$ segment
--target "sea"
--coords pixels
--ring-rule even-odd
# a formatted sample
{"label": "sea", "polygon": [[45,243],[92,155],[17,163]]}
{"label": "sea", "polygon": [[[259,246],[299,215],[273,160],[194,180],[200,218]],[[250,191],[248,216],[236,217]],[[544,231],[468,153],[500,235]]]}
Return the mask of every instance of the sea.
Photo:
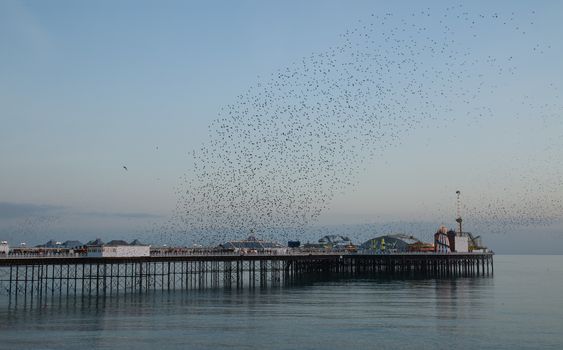
{"label": "sea", "polygon": [[434,278],[346,277],[304,280],[289,286],[190,290],[90,298],[57,298],[38,305],[23,305],[12,302],[5,296],[0,297],[0,349],[241,349],[563,349],[563,256],[495,255],[493,275],[474,277]]}

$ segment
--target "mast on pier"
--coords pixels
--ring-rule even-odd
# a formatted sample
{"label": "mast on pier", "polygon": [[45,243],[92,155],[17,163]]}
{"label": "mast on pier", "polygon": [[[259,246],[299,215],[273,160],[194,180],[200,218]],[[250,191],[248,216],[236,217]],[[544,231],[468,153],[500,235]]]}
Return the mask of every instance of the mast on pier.
{"label": "mast on pier", "polygon": [[461,206],[460,193],[462,193],[458,190],[456,191],[457,197],[457,216],[456,221],[459,225],[458,228],[458,232],[461,236],[462,230],[462,220],[463,222],[461,215]]}

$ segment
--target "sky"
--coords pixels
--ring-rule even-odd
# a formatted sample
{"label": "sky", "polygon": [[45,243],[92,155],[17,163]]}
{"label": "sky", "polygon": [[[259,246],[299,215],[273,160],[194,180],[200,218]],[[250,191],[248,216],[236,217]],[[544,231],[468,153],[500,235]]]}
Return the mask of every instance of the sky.
{"label": "sky", "polygon": [[[467,227],[481,235],[487,244],[500,253],[563,253],[563,151],[563,59],[561,15],[563,3],[551,1],[480,1],[461,5],[448,2],[402,2],[398,4],[369,1],[290,1],[278,2],[256,1],[94,1],[0,1],[0,237],[16,244],[23,240],[37,245],[48,240],[142,238],[154,241],[165,236],[173,242],[183,240],[181,224],[165,224],[178,218],[183,223],[192,219],[177,214],[185,199],[177,194],[205,187],[195,169],[200,164],[215,164],[205,159],[203,149],[215,151],[208,158],[218,157],[216,122],[223,111],[237,109],[245,98],[256,97],[261,86],[276,80],[276,72],[288,69],[301,74],[300,62],[347,45],[346,40],[358,40],[365,25],[375,23],[374,52],[386,53],[385,34],[395,30],[393,38],[408,39],[413,26],[426,28],[412,40],[444,41],[452,38],[449,54],[437,60],[421,55],[415,64],[436,68],[454,61],[461,65],[446,69],[464,71],[447,82],[447,90],[476,94],[469,105],[455,100],[431,100],[444,106],[439,114],[397,131],[389,147],[379,147],[373,156],[362,148],[348,166],[354,169],[349,185],[318,197],[327,202],[320,214],[299,225],[308,240],[323,232],[346,231],[357,242],[375,235],[403,231],[427,239],[441,223],[453,226],[456,213],[456,190],[462,190],[463,214]],[[428,76],[418,79],[433,92],[440,82]],[[397,101],[412,109],[416,102]],[[485,20],[472,24],[473,18]]]}

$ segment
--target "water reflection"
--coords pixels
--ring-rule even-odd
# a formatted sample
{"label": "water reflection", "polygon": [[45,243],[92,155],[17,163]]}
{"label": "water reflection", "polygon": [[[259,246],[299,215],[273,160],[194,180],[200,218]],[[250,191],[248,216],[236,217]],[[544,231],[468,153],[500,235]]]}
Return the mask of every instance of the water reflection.
{"label": "water reflection", "polygon": [[[155,291],[141,294],[122,294],[111,297],[56,297],[37,303],[12,303],[0,310],[0,329],[5,336],[5,344],[11,348],[17,348],[24,344],[24,348],[46,347],[63,349],[80,347],[87,343],[96,348],[134,347],[138,349],[150,349],[167,344],[167,348],[183,348],[188,342],[195,348],[233,347],[258,349],[271,344],[273,338],[282,345],[273,348],[299,348],[306,344],[310,347],[340,348],[348,346],[369,347],[376,338],[379,344],[387,344],[386,337],[399,337],[405,332],[425,338],[430,334],[465,334],[465,327],[460,320],[471,318],[480,309],[487,308],[487,288],[492,284],[492,278],[482,277],[449,279],[380,277],[366,276],[322,275],[293,280],[277,287],[233,288],[220,288],[200,290]],[[31,331],[23,343],[19,332],[22,328]],[[45,339],[64,338],[44,346]]]}
{"label": "water reflection", "polygon": [[433,287],[434,298],[438,301],[437,310],[446,318],[450,317],[447,311],[456,309],[458,298],[470,302],[479,302],[479,298],[472,297],[472,293],[477,292],[485,285],[493,283],[494,279],[490,276],[435,278],[420,276],[381,273],[375,277],[369,274],[341,274],[328,273],[324,274],[313,273],[301,275],[297,278],[287,279],[282,283],[274,285],[257,285],[238,288],[234,286],[196,289],[163,291],[152,291],[136,293],[129,293],[123,292],[110,295],[50,295],[46,293],[42,296],[36,295],[0,295],[0,307],[4,307],[8,312],[18,312],[18,310],[39,310],[56,308],[74,308],[78,307],[102,309],[109,306],[114,307],[131,303],[159,303],[168,300],[172,297],[176,300],[192,300],[195,296],[199,297],[207,295],[239,296],[266,295],[270,293],[280,293],[318,286],[334,286],[363,284],[386,290],[385,285],[400,289],[405,288],[412,289]]}
{"label": "water reflection", "polygon": [[[414,278],[391,276],[311,276],[275,287],[215,288],[134,294],[122,294],[111,297],[57,297],[37,303],[9,303],[4,299],[0,307],[0,331],[3,341],[0,348],[15,349],[42,348],[75,349],[91,343],[94,348],[109,349],[119,348],[150,349],[161,347],[182,349],[189,348],[212,349],[222,348],[273,349],[319,348],[328,349],[359,348],[439,348],[443,347],[480,348],[559,348],[563,341],[560,325],[563,298],[560,293],[563,277],[561,257],[548,259],[526,259],[519,257],[499,264],[498,273],[494,277]],[[518,262],[526,266],[515,267]]]}

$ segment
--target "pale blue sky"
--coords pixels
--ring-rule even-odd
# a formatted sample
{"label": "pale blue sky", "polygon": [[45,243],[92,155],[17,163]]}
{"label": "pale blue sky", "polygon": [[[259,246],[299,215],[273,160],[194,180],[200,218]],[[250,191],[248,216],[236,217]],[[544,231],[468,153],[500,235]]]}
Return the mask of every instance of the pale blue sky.
{"label": "pale blue sky", "polygon": [[[4,1],[0,3],[0,202],[5,213],[0,216],[0,233],[10,239],[40,242],[50,239],[133,236],[170,214],[178,200],[174,193],[182,177],[192,166],[188,155],[207,141],[208,127],[222,108],[277,70],[289,66],[305,57],[340,44],[340,34],[358,26],[358,21],[369,21],[371,14],[391,13],[421,26],[428,19],[410,14],[429,8],[435,19],[449,5],[448,1],[420,5],[416,2],[394,4],[370,1],[240,1],[189,2],[185,1]],[[460,106],[452,123],[424,126],[403,136],[400,144],[366,164],[355,186],[336,197],[320,219],[319,224],[349,224],[400,220],[453,222],[456,188],[461,188],[471,206],[484,201],[522,203],[522,197],[556,210],[544,203],[563,199],[561,150],[563,133],[561,91],[563,87],[562,2],[511,1],[495,2],[482,1],[463,6],[472,15],[497,13],[513,20],[508,27],[486,26],[464,31],[455,18],[447,19],[456,30],[456,39],[485,63],[487,57],[511,58],[517,74],[497,78],[484,65],[482,82],[496,91],[480,102],[490,109],[484,118],[464,117],[470,107]],[[549,252],[563,252],[563,230],[559,217],[546,226],[534,227],[533,232],[552,244]],[[525,244],[525,238],[517,238],[508,251],[520,252]],[[498,235],[492,240],[499,244],[508,235]],[[427,33],[440,39],[440,31]],[[514,215],[524,215],[519,206]]]}

